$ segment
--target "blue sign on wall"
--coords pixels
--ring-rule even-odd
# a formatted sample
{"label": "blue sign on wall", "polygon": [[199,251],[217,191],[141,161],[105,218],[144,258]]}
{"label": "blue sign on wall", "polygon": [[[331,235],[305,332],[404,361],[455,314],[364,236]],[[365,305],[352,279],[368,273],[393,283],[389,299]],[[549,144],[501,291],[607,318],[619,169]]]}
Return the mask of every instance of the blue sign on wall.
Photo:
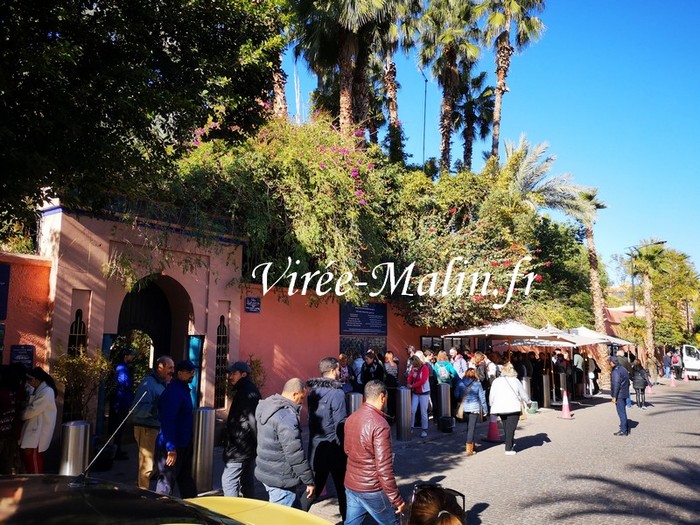
{"label": "blue sign on wall", "polygon": [[246,296],[245,301],[245,312],[250,313],[260,313],[261,307],[261,299],[258,297]]}
{"label": "blue sign on wall", "polygon": [[384,303],[372,303],[362,306],[355,306],[349,303],[341,303],[340,308],[340,335],[362,335],[387,336],[387,305]]}
{"label": "blue sign on wall", "polygon": [[10,350],[10,363],[19,363],[24,365],[27,370],[31,370],[34,366],[35,345],[11,345]]}
{"label": "blue sign on wall", "polygon": [[10,276],[10,265],[6,263],[0,263],[0,320],[6,320],[7,318],[9,288]]}

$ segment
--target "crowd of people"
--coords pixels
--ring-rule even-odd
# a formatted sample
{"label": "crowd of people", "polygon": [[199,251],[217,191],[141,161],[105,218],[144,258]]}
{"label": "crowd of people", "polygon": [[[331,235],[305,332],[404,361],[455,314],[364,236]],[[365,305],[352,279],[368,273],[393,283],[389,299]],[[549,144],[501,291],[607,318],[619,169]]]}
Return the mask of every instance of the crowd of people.
{"label": "crowd of people", "polygon": [[[437,410],[439,384],[450,384],[455,415],[466,423],[466,457],[476,454],[475,425],[491,414],[503,422],[506,456],[516,455],[514,435],[519,419],[532,402],[522,380],[530,378],[533,400],[542,399],[542,376],[552,374],[555,391],[570,390],[572,395],[582,395],[587,374],[597,394],[598,365],[592,357],[560,350],[539,353],[512,351],[504,358],[499,353],[421,350],[408,345],[406,369],[401,370],[395,352],[369,351],[323,358],[318,364],[319,376],[310,379],[290,378],[280,392],[263,399],[248,363],[239,360],[226,368],[231,400],[226,425],[221,485],[225,496],[253,497],[256,478],[265,487],[270,501],[308,511],[323,492],[330,475],[336,488],[340,515],[346,524],[360,524],[368,514],[379,523],[398,523],[399,516],[409,517],[407,523],[463,523],[464,502],[459,506],[459,493],[437,486],[417,486],[407,507],[395,481],[390,429],[395,417],[396,389],[403,384],[411,390],[411,427],[427,438],[429,420]],[[115,371],[116,392],[113,413],[132,416],[134,435],[139,450],[137,484],[144,489],[156,478],[156,492],[172,496],[176,485],[182,498],[197,496],[192,469],[193,443],[193,405],[190,386],[197,366],[187,359],[176,364],[169,356],[159,356],[150,372],[134,390],[129,365],[134,353],[120,355]],[[0,473],[43,473],[43,454],[51,443],[56,423],[56,386],[51,376],[38,366],[27,372],[21,364],[0,367]],[[611,367],[611,394],[620,419],[619,437],[630,433],[625,410],[631,405],[631,387],[638,407],[646,410],[645,389],[663,377],[679,376],[680,357],[669,351],[660,362],[650,353],[645,364],[620,350],[608,360]],[[309,443],[304,447],[299,416],[305,397],[308,405]],[[363,393],[365,403],[350,416],[346,402],[346,393]]]}

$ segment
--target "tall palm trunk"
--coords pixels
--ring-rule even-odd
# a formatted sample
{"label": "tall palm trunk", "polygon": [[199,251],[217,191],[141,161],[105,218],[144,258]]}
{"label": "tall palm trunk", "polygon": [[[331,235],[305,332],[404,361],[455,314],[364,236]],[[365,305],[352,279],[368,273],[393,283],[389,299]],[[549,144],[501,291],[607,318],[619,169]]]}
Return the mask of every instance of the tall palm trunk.
{"label": "tall palm trunk", "polygon": [[509,41],[509,31],[505,31],[497,38],[496,66],[497,81],[495,91],[493,121],[492,136],[492,150],[491,155],[497,159],[499,156],[500,122],[501,124],[502,102],[503,95],[508,91],[506,79],[510,64],[510,58],[514,51]]}
{"label": "tall palm trunk", "polygon": [[368,72],[370,53],[370,44],[372,43],[367,41],[367,35],[362,35],[358,40],[356,57],[353,74],[353,89],[352,93],[353,107],[353,124],[357,125],[366,126],[369,113],[369,105],[370,89],[368,76]]}
{"label": "tall palm trunk", "polygon": [[340,94],[339,99],[340,109],[339,111],[340,129],[342,133],[349,134],[352,132],[353,124],[353,58],[356,54],[357,42],[355,34],[342,28],[339,28],[339,36],[341,44],[340,48],[339,65],[339,74]]}
{"label": "tall palm trunk", "polygon": [[288,114],[288,108],[285,91],[286,87],[286,74],[281,67],[282,58],[280,54],[278,63],[273,73],[273,115],[277,118],[285,118]]}
{"label": "tall palm trunk", "polygon": [[643,294],[645,313],[645,318],[647,326],[644,340],[645,352],[641,355],[645,356],[649,352],[654,352],[654,335],[652,293],[652,284],[651,277],[647,271],[642,274],[643,280]]}
{"label": "tall palm trunk", "polygon": [[465,121],[465,129],[463,134],[464,142],[463,163],[464,169],[471,171],[472,166],[473,148],[473,144],[475,136],[474,130],[475,122],[475,118],[467,117]]}
{"label": "tall palm trunk", "polygon": [[[589,265],[589,277],[594,313],[595,331],[602,333],[606,333],[604,314],[604,301],[602,289],[600,281],[598,258],[594,240],[594,236],[592,224],[585,224],[585,232],[587,247],[587,254]],[[607,345],[599,344],[595,348],[596,359],[603,376],[609,375],[609,371],[606,365],[608,354],[608,349]],[[608,384],[607,377],[602,379],[603,384]]]}
{"label": "tall palm trunk", "polygon": [[451,142],[453,127],[454,115],[453,117],[456,100],[456,92],[459,80],[459,74],[456,61],[456,50],[452,48],[446,48],[444,52],[446,66],[441,75],[441,82],[443,89],[440,120],[441,146],[440,171],[442,175],[449,172],[451,161]]}
{"label": "tall palm trunk", "polygon": [[397,93],[398,91],[396,79],[396,65],[392,57],[391,53],[388,53],[385,60],[384,69],[384,78],[387,100],[387,105],[389,116],[389,125],[396,127],[399,126]]}

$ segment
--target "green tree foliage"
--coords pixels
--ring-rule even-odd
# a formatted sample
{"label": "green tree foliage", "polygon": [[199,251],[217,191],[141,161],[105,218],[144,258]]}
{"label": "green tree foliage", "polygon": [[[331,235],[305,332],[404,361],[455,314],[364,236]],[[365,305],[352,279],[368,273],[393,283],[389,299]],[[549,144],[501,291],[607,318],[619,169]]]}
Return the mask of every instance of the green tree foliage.
{"label": "green tree foliage", "polygon": [[274,30],[276,13],[274,0],[146,0],[134,3],[96,1],[87,3],[59,0],[52,2],[5,2],[0,9],[0,39],[0,162],[6,175],[0,183],[0,206],[5,218],[26,215],[43,197],[59,195],[67,206],[100,207],[111,193],[150,195],[155,185],[190,142],[192,130],[206,122],[208,115],[217,114],[220,136],[240,137],[261,123],[272,86],[272,69],[283,42]]}
{"label": "green tree foliage", "polygon": [[[337,275],[346,271],[359,275],[387,257],[383,215],[389,181],[381,163],[383,158],[378,148],[360,149],[352,137],[343,136],[333,129],[328,119],[321,116],[304,126],[294,126],[285,121],[271,121],[253,138],[241,145],[232,147],[219,140],[205,140],[180,162],[178,185],[197,186],[204,180],[209,185],[206,200],[201,202],[202,207],[218,210],[229,217],[239,233],[247,240],[245,267],[247,277],[258,264],[273,263],[272,275],[280,276],[291,258],[290,272],[322,271],[331,263],[330,271]],[[354,288],[347,298],[356,300],[361,292]]]}

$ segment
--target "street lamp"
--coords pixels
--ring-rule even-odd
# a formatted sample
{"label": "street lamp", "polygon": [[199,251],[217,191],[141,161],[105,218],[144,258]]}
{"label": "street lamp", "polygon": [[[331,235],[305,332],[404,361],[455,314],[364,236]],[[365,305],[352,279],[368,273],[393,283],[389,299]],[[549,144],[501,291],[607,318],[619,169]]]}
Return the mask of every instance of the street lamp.
{"label": "street lamp", "polygon": [[425,172],[425,141],[426,121],[427,99],[427,90],[428,80],[423,71],[419,66],[419,70],[424,79],[424,93],[423,116],[423,122],[422,145],[422,155],[423,169]]}

